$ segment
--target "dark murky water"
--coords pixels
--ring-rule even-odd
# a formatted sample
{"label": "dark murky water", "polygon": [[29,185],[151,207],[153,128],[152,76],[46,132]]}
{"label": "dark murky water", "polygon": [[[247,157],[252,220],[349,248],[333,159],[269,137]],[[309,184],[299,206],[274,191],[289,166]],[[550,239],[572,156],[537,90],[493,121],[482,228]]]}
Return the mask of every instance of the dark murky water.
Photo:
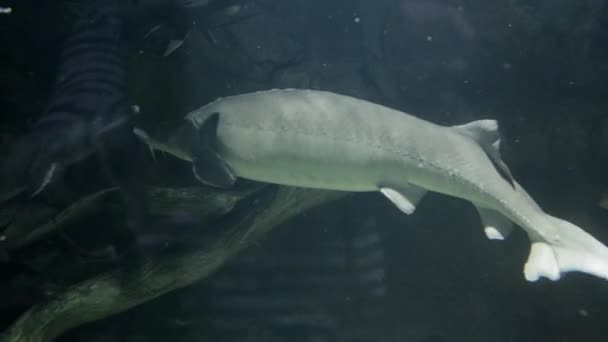
{"label": "dark murky water", "polygon": [[[603,0],[567,1],[336,0],[66,1],[0,1],[0,249],[2,341],[23,341],[10,333],[33,307],[64,300],[76,283],[95,282],[109,274],[112,283],[86,287],[86,298],[64,317],[61,306],[32,320],[28,333],[44,332],[37,341],[86,341],[294,341],[391,342],[513,341],[590,342],[607,340],[604,319],[608,314],[608,282],[575,272],[557,281],[526,282],[522,273],[530,243],[521,228],[503,242],[486,240],[476,210],[465,201],[436,194],[426,196],[414,214],[407,217],[379,194],[358,194],[299,213],[236,255],[230,255],[217,270],[197,281],[185,280],[197,265],[180,263],[186,256],[216,245],[224,231],[267,202],[250,198],[233,208],[234,202],[255,191],[257,184],[243,183],[221,195],[201,189],[188,163],[157,151],[153,157],[131,133],[134,125],[162,139],[191,111],[220,97],[276,88],[302,88],[331,91],[385,105],[442,125],[454,125],[485,118],[499,120],[502,156],[516,178],[547,213],[575,222],[599,240],[608,242],[608,205],[601,201],[607,188],[608,154],[608,3]],[[96,197],[90,194],[113,187],[119,190]]]}

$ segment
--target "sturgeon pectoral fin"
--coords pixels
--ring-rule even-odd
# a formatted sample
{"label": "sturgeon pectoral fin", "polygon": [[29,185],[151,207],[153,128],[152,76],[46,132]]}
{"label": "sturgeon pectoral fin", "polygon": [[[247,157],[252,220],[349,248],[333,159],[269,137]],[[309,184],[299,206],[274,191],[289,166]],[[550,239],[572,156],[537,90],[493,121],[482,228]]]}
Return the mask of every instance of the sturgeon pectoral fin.
{"label": "sturgeon pectoral fin", "polygon": [[35,179],[32,185],[30,196],[32,198],[36,196],[40,193],[54,180],[58,178],[57,174],[61,171],[60,165],[56,162],[52,162],[48,168],[44,171],[40,171],[44,174],[35,174],[34,178],[38,178],[40,179]]}
{"label": "sturgeon pectoral fin", "polygon": [[512,232],[513,228],[513,223],[507,218],[505,216],[494,210],[485,208],[481,208],[476,206],[476,208],[481,218],[485,233],[488,239],[495,240],[504,240]]}
{"label": "sturgeon pectoral fin", "polygon": [[205,120],[199,128],[193,123],[192,132],[193,172],[196,178],[201,182],[205,184],[217,187],[226,188],[232,187],[236,180],[236,176],[230,169],[230,168],[216,151],[215,145],[217,134],[217,126],[219,122],[219,113],[214,113]]}
{"label": "sturgeon pectoral fin", "polygon": [[426,194],[426,190],[417,186],[411,185],[403,187],[380,187],[380,192],[384,195],[390,200],[403,212],[409,215],[413,213],[422,197]]}
{"label": "sturgeon pectoral fin", "polygon": [[182,39],[180,40],[170,40],[168,44],[167,45],[166,49],[163,54],[163,57],[166,57],[170,55],[180,47],[184,42],[184,40]]}
{"label": "sturgeon pectoral fin", "polygon": [[228,188],[232,187],[236,180],[236,178],[230,171],[223,161],[217,156],[210,155],[204,155],[204,158],[196,157],[193,161],[192,170],[197,180],[204,184],[220,188]]}

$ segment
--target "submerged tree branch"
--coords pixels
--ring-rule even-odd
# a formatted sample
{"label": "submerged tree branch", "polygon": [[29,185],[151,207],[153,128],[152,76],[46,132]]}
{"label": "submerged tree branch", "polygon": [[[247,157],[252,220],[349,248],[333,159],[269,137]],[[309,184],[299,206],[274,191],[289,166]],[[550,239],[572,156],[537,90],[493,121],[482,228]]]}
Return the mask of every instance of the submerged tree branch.
{"label": "submerged tree branch", "polygon": [[[157,259],[146,260],[140,264],[100,275],[75,285],[47,302],[36,305],[19,318],[10,329],[0,336],[0,342],[48,342],[72,328],[116,314],[143,303],[176,289],[190,285],[207,277],[231,257],[270,230],[290,218],[315,206],[343,197],[347,193],[284,187],[279,187],[272,197],[261,203],[244,209],[238,220],[233,220],[223,228],[219,238],[211,244],[195,251],[174,253]],[[204,207],[207,203],[201,201],[200,206]]]}
{"label": "submerged tree branch", "polygon": [[11,250],[23,247],[37,241],[51,232],[62,229],[82,218],[92,214],[98,210],[97,204],[108,195],[116,191],[116,187],[96,192],[87,196],[54,215],[46,213],[51,218],[47,222],[39,226],[35,227],[28,223],[18,220],[7,227],[2,234],[7,249]]}
{"label": "submerged tree branch", "polygon": [[[43,213],[44,217],[34,220],[28,217],[11,223],[1,234],[4,245],[9,251],[22,248],[42,239],[54,232],[64,229],[86,217],[100,212],[105,209],[104,203],[110,196],[118,194],[118,188],[108,188],[90,194],[59,212],[53,212],[47,209]],[[194,214],[199,217],[205,217],[224,214],[231,210],[237,201],[251,194],[252,190],[232,191],[219,190],[210,187],[196,186],[182,188],[152,187],[148,188],[148,198],[150,206],[150,214],[157,215],[171,214],[178,212],[185,212]],[[46,219],[45,223],[41,225],[34,225],[42,219]],[[36,212],[41,210],[32,210]]]}

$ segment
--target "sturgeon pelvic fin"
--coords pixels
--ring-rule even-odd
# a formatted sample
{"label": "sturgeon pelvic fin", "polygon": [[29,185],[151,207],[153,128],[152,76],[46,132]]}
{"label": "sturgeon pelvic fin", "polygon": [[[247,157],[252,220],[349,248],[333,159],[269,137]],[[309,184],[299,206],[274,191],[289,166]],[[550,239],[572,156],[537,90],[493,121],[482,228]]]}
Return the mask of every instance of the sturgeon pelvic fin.
{"label": "sturgeon pelvic fin", "polygon": [[202,122],[200,128],[193,121],[191,126],[192,142],[191,150],[193,154],[192,169],[195,176],[201,183],[221,188],[228,188],[232,187],[236,180],[236,176],[216,151],[216,146],[217,128],[219,121],[219,113],[213,113]]}
{"label": "sturgeon pelvic fin", "polygon": [[482,223],[484,227],[484,231],[488,239],[495,240],[503,240],[510,235],[514,227],[512,222],[507,218],[505,216],[494,210],[475,206],[481,218]]}
{"label": "sturgeon pelvic fin", "polygon": [[406,214],[410,215],[415,211],[416,207],[421,199],[426,194],[427,190],[417,186],[409,184],[411,185],[398,187],[388,186],[381,186],[380,189],[381,193],[394,203],[400,210]]}
{"label": "sturgeon pelvic fin", "polygon": [[510,170],[506,164],[502,159],[500,153],[500,134],[498,128],[498,124],[496,120],[487,119],[475,121],[462,125],[453,126],[454,129],[478,142],[498,172],[514,189],[516,188],[514,179]]}

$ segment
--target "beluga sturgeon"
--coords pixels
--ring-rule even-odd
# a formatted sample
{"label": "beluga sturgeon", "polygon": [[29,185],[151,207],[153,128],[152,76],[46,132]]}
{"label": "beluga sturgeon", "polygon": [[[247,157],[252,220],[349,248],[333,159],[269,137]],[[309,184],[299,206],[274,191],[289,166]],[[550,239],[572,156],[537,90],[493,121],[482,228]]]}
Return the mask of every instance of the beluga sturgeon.
{"label": "beluga sturgeon", "polygon": [[608,248],[578,226],[544,212],[514,178],[499,154],[500,136],[496,120],[481,120],[455,126],[438,125],[397,110],[356,98],[329,92],[300,89],[276,89],[221,98],[187,114],[182,125],[164,143],[154,139],[138,128],[134,132],[153,149],[165,151],[192,164],[194,174],[202,183],[229,188],[238,177],[251,180],[290,186],[358,192],[379,191],[406,214],[412,214],[425,193],[432,191],[470,201],[478,211],[487,237],[491,239],[504,239],[515,224],[524,229],[531,242],[531,249],[524,267],[525,280],[535,281],[542,277],[557,281],[566,272],[577,271],[608,279]]}

